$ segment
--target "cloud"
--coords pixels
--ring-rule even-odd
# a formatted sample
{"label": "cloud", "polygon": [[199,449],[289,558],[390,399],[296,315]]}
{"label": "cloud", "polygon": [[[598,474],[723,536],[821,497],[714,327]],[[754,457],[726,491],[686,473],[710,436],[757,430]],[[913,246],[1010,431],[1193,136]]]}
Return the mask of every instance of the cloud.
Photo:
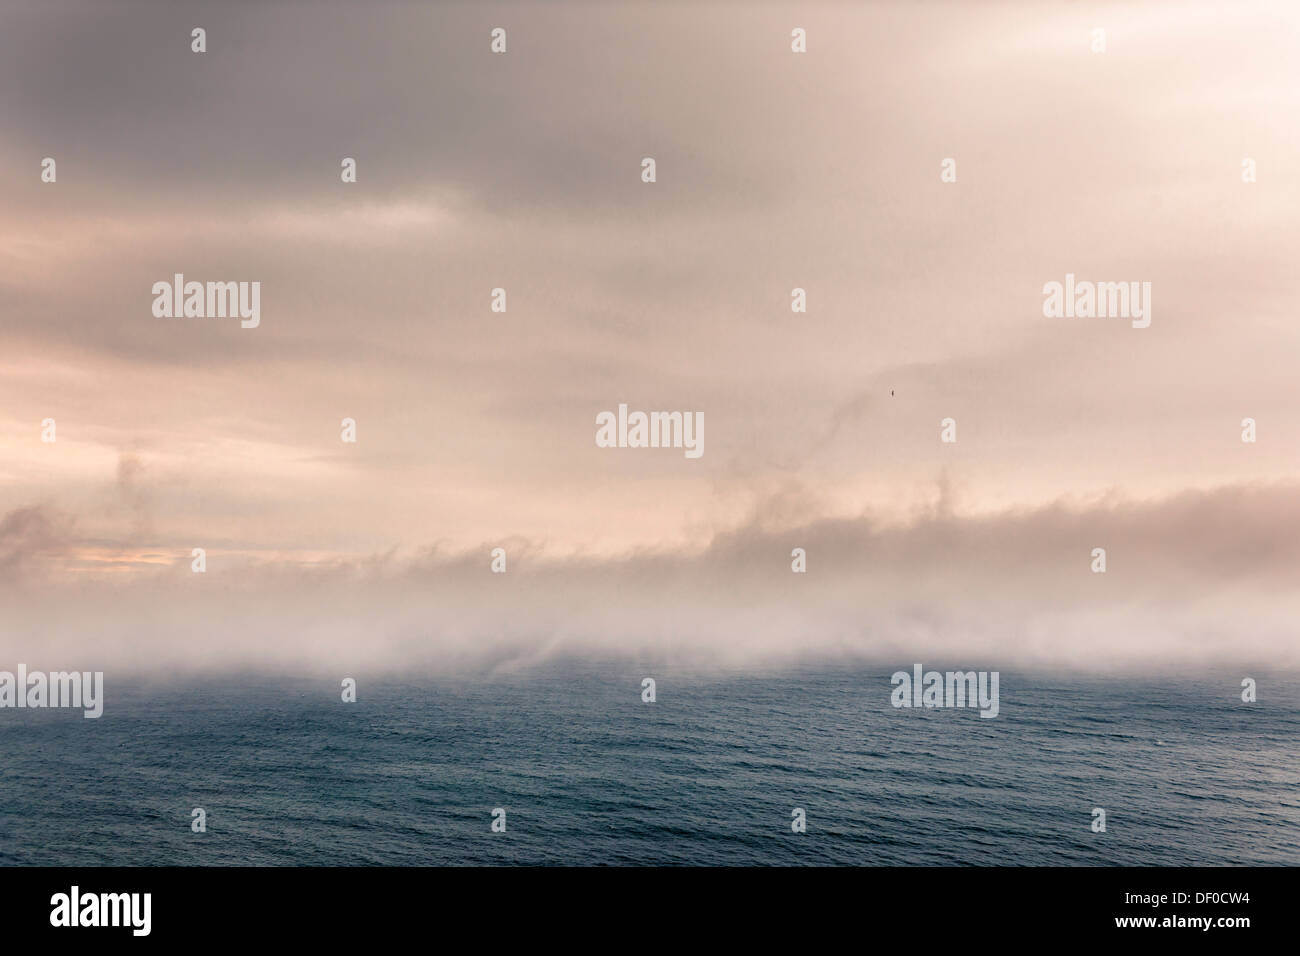
{"label": "cloud", "polygon": [[[1300,168],[1299,86],[1277,82],[1294,71],[1295,5],[1261,2],[1111,9],[1105,56],[1088,53],[1093,14],[1069,4],[804,5],[809,53],[789,53],[790,11],[766,6],[737,18],[733,4],[376,4],[8,3],[0,36],[0,508],[6,651],[63,649],[146,666],[462,664],[584,649],[725,664],[940,648],[1084,665],[1253,654],[1286,658],[1286,574],[1300,424],[1295,408],[1298,194],[1288,171]],[[704,412],[709,440],[704,459],[593,447],[594,414],[620,403]],[[1044,320],[1039,289],[1065,275],[1153,282],[1154,324],[1139,333],[1123,323]],[[153,318],[151,285],[180,271],[192,279],[262,282],[262,324]],[[508,575],[487,576],[487,549],[512,541]],[[789,548],[808,548],[809,575],[789,574]],[[1109,573],[1085,571],[1093,546],[1109,548]],[[505,24],[510,53],[489,53],[489,29]],[[189,574],[191,548],[209,549],[209,574]],[[58,419],[58,443],[40,443],[36,422]],[[43,156],[58,158],[58,184],[38,180]],[[493,288],[508,288],[509,313],[488,311]],[[208,29],[209,52],[189,52],[193,26]],[[358,159],[358,183],[339,182],[342,157]],[[1239,181],[1245,155],[1259,160],[1259,183]],[[1257,444],[1238,440],[1244,416],[1260,423]],[[653,187],[638,179],[645,155],[660,163]],[[937,441],[945,417],[957,419],[959,443]],[[356,445],[338,441],[343,417],[358,421]],[[809,312],[789,312],[793,287],[807,289]],[[958,160],[958,182],[939,183],[943,158]]]}
{"label": "cloud", "polygon": [[34,562],[64,554],[72,536],[71,523],[67,517],[42,506],[35,505],[9,511],[0,521],[0,573],[15,577]]}
{"label": "cloud", "polygon": [[[976,516],[955,513],[949,501],[901,520],[878,515],[818,518],[793,524],[780,501],[695,551],[636,551],[614,558],[587,555],[555,556],[539,543],[508,539],[466,551],[433,546],[404,556],[393,551],[358,560],[309,562],[209,552],[207,574],[191,573],[188,553],[173,555],[170,565],[121,577],[56,575],[4,591],[8,653],[62,667],[191,670],[250,667],[331,672],[390,670],[479,670],[570,655],[653,662],[703,669],[812,665],[844,660],[943,660],[954,664],[1106,670],[1300,665],[1292,624],[1300,603],[1290,583],[1300,571],[1300,486],[1244,484],[1149,501],[1114,498]],[[39,553],[51,538],[52,521],[29,509],[9,514],[1,525],[9,562]],[[491,574],[489,551],[499,545],[507,551],[508,572]],[[791,572],[791,549],[807,551],[808,573]],[[1094,547],[1107,549],[1108,572],[1091,572]]]}

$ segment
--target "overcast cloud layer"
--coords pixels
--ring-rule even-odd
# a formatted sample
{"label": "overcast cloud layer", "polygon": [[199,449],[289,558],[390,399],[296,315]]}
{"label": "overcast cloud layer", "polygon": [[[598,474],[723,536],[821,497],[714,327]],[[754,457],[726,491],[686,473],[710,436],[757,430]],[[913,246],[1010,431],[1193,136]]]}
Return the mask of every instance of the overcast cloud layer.
{"label": "overcast cloud layer", "polygon": [[[0,661],[73,667],[90,658],[146,666],[484,666],[562,652],[660,655],[706,665],[921,653],[1077,667],[1248,659],[1294,666],[1300,428],[1295,303],[1300,292],[1300,11],[1294,3],[726,4],[97,4],[5,2],[0,19]],[[151,285],[180,271],[189,279],[261,281],[262,323],[249,331],[235,320],[154,318]],[[596,448],[594,416],[618,405],[705,413],[706,453]],[[1153,322],[1043,318],[1044,282],[1081,279],[1152,282]],[[508,551],[508,574],[489,574],[489,550]],[[508,29],[509,53],[488,52],[494,26]],[[808,30],[808,54],[790,53],[791,27]],[[808,550],[808,574],[790,574],[791,548]],[[1107,574],[1090,573],[1091,548],[1108,548]],[[358,183],[339,182],[343,156],[358,159]],[[658,182],[640,182],[641,157],[657,158]],[[808,290],[808,314],[789,311],[794,286]],[[942,158],[957,159],[958,183],[939,182]],[[957,419],[958,442],[939,442],[939,421]],[[208,53],[190,52],[192,27],[207,29]],[[208,573],[190,573],[192,548],[207,549]],[[488,311],[496,286],[508,289],[509,312]],[[45,156],[58,160],[58,183],[39,181]],[[339,441],[342,418],[357,420],[358,443]],[[1258,443],[1240,441],[1244,417],[1258,421]],[[1089,52],[1095,26],[1107,29],[1107,52]],[[1242,158],[1257,161],[1258,183],[1241,182]],[[43,419],[57,420],[58,442],[40,442]]]}

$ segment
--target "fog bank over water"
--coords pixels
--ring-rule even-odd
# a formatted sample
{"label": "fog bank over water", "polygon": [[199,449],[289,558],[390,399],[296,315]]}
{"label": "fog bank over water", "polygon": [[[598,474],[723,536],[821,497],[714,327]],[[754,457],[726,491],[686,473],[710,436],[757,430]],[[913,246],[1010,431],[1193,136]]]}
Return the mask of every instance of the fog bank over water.
{"label": "fog bank over water", "polygon": [[[1300,571],[1300,489],[1293,485],[1231,486],[1146,502],[1115,498],[982,515],[956,514],[946,496],[906,520],[791,516],[782,499],[772,499],[744,523],[693,550],[640,551],[613,558],[556,555],[543,544],[520,539],[488,542],[471,551],[424,548],[341,561],[268,560],[210,549],[204,574],[193,573],[190,552],[138,553],[135,560],[98,567],[83,556],[107,544],[80,538],[78,517],[37,507],[16,510],[0,519],[1,666],[21,661],[34,668],[204,673],[251,667],[286,673],[480,673],[521,668],[566,656],[650,662],[703,671],[815,665],[830,662],[926,663],[933,666],[1165,672],[1216,666],[1300,667],[1297,576]],[[492,551],[505,549],[506,573],[491,572]],[[792,550],[806,551],[807,572],[792,572]],[[1106,548],[1107,572],[1092,571],[1098,547]]]}

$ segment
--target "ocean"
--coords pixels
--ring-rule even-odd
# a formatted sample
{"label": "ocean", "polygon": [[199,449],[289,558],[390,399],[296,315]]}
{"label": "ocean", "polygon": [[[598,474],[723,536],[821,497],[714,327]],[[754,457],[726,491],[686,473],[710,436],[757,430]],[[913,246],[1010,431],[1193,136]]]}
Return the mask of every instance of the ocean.
{"label": "ocean", "polygon": [[[104,715],[89,721],[77,710],[0,710],[0,863],[59,865],[1192,865],[1300,865],[1300,677],[1258,674],[1259,701],[1242,703],[1238,676],[1206,673],[1174,678],[1084,677],[1001,672],[999,716],[983,720],[976,709],[897,709],[890,705],[890,673],[912,663],[712,676],[625,666],[555,662],[528,672],[458,678],[358,676],[358,701],[342,703],[339,680],[236,675],[163,682],[106,678]],[[641,679],[656,679],[656,702],[641,702]],[[1093,808],[1105,809],[1107,832],[1092,832]],[[191,831],[193,808],[205,810],[206,833]],[[806,832],[791,831],[794,809],[805,811]],[[505,832],[491,830],[496,808],[505,810]]]}

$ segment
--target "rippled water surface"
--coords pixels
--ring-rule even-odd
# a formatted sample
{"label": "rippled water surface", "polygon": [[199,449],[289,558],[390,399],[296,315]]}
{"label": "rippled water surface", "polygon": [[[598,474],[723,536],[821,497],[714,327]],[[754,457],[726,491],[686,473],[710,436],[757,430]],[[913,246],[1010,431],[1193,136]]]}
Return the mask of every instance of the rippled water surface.
{"label": "rippled water surface", "polygon": [[[893,709],[888,669],[834,670],[723,678],[656,672],[658,700],[642,704],[639,673],[626,668],[554,665],[525,675],[470,680],[361,678],[357,704],[342,704],[337,681],[235,676],[181,684],[108,682],[104,717],[85,721],[78,711],[0,710],[0,862],[7,864],[1300,864],[1300,679],[1260,676],[1260,701],[1242,704],[1238,677],[1221,675],[1163,680],[1042,677],[1002,672],[1000,717],[980,720],[977,710]],[[790,832],[791,809],[806,809],[807,833]],[[207,833],[190,832],[193,807],[207,810]],[[1107,833],[1090,831],[1093,807],[1107,810]],[[507,809],[506,833],[489,831],[495,807]]]}

